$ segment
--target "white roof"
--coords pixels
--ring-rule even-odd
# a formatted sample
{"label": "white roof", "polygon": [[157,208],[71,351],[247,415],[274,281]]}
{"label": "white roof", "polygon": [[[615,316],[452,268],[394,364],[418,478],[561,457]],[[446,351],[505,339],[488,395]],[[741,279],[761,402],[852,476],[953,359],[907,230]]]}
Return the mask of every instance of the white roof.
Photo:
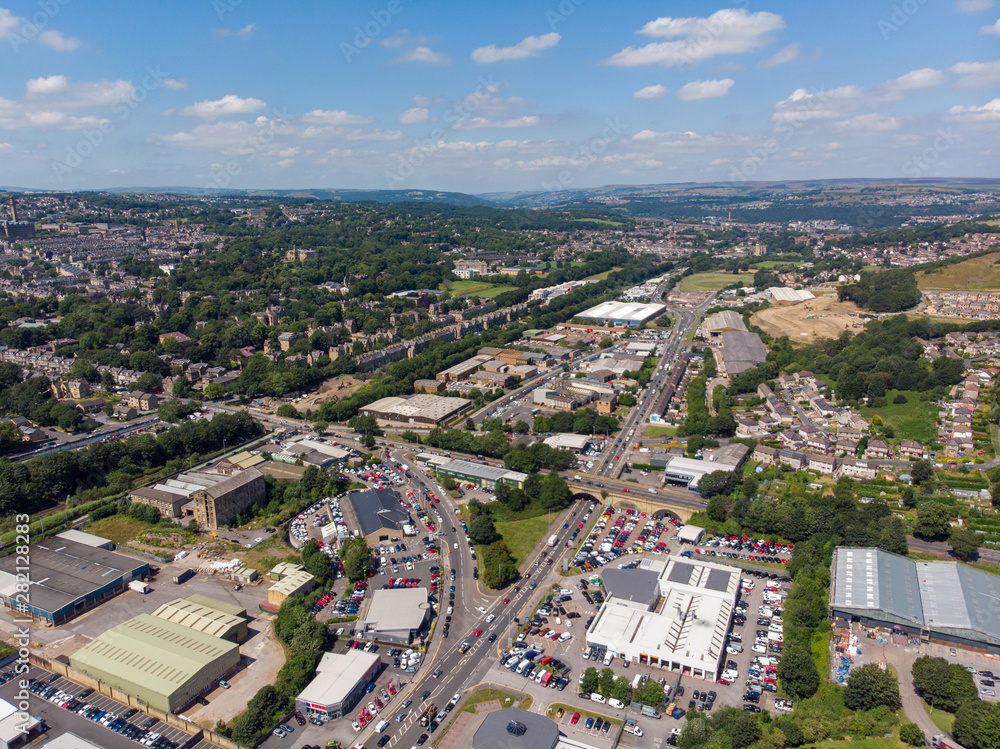
{"label": "white roof", "polygon": [[581,450],[585,447],[590,440],[589,436],[565,433],[558,433],[550,437],[545,439],[544,444],[554,448],[567,448]]}
{"label": "white roof", "polygon": [[777,301],[795,302],[808,300],[815,297],[811,292],[804,290],[798,290],[782,287],[771,287],[766,290],[767,294]]}
{"label": "white roof", "polygon": [[44,744],[45,749],[102,749],[100,746],[70,732],[68,732],[58,736]]}
{"label": "white roof", "polygon": [[705,531],[705,529],[694,525],[685,525],[678,533],[679,540],[691,543],[697,541]]}
{"label": "white roof", "polygon": [[96,548],[107,547],[112,546],[112,542],[108,539],[99,536],[74,529],[70,529],[56,535],[62,538]]}
{"label": "white roof", "polygon": [[323,442],[313,439],[305,438],[299,440],[295,443],[311,449],[322,454],[337,460],[343,460],[351,454],[348,451],[340,447],[329,445]]}
{"label": "white roof", "polygon": [[300,694],[299,699],[304,701],[322,705],[334,705],[343,702],[365,675],[380,658],[378,654],[351,649],[344,653],[325,653],[316,668],[316,675]]}
{"label": "white roof", "polygon": [[641,322],[655,316],[666,308],[664,304],[657,304],[627,303],[612,301],[608,301],[582,312],[578,316],[597,319],[618,320],[623,320],[631,322]]}
{"label": "white roof", "polygon": [[382,590],[375,590],[364,621],[366,624],[373,623],[375,630],[416,630],[424,620],[429,606],[427,599],[427,588],[418,587]]}

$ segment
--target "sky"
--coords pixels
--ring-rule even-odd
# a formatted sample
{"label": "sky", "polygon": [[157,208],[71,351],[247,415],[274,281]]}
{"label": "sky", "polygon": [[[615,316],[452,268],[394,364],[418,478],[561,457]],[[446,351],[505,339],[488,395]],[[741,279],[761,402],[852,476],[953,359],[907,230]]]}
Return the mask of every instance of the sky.
{"label": "sky", "polygon": [[605,185],[855,178],[1000,177],[1000,4],[995,0],[841,0],[834,2],[731,0],[727,3],[581,0],[265,2],[256,0],[179,0],[131,3],[93,0],[0,1],[0,186],[68,190],[134,187],[426,189],[469,192],[548,191]]}

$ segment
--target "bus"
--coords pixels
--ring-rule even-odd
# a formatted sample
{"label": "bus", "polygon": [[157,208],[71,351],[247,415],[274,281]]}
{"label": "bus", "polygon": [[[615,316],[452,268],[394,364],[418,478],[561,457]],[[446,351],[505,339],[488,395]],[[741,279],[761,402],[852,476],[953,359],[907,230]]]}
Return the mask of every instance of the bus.
{"label": "bus", "polygon": [[536,408],[530,410],[530,415],[534,416],[535,415],[539,413],[540,409]]}

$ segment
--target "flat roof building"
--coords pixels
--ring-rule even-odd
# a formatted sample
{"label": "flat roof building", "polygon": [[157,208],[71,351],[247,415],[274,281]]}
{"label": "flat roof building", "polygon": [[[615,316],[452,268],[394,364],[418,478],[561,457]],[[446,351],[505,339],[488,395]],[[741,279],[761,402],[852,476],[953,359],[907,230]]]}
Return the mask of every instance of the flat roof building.
{"label": "flat roof building", "polygon": [[718,678],[725,655],[725,644],[740,587],[740,569],[671,556],[666,561],[644,558],[636,569],[615,571],[623,574],[612,575],[606,602],[599,610],[586,634],[587,645],[603,647],[631,662],[677,670],[714,681]]}
{"label": "flat roof building", "polygon": [[567,449],[578,453],[586,449],[590,441],[586,435],[582,435],[563,433],[558,433],[545,439],[544,444],[556,449]]}
{"label": "flat roof building", "polygon": [[733,377],[765,361],[767,356],[767,349],[759,335],[755,333],[725,330],[721,332],[722,345],[721,349],[715,349],[719,363],[720,375],[727,377]]}
{"label": "flat roof building", "polygon": [[357,623],[356,632],[363,638],[409,645],[427,621],[431,612],[426,587],[375,590],[365,617]]}
{"label": "flat roof building", "polygon": [[237,644],[149,614],[141,614],[105,632],[70,657],[70,665],[79,671],[137,697],[166,712],[177,712],[238,667],[240,658]]}
{"label": "flat roof building", "polygon": [[40,719],[28,713],[26,721],[16,707],[6,700],[0,699],[0,749],[13,749],[27,745],[43,732],[44,726]]}
{"label": "flat roof building", "polygon": [[373,416],[377,419],[402,423],[436,425],[454,418],[471,410],[474,405],[472,401],[465,399],[424,393],[406,397],[396,396],[383,398],[361,408],[360,414]]}
{"label": "flat roof building", "polygon": [[366,688],[377,676],[381,666],[381,657],[376,653],[370,653],[355,649],[350,649],[343,653],[325,653],[317,665],[315,677],[296,698],[296,708],[307,716],[330,720],[342,717],[350,711],[365,693]]}
{"label": "flat roof building", "polygon": [[664,484],[677,484],[686,486],[690,489],[696,490],[702,477],[716,471],[726,471],[731,472],[735,470],[735,466],[703,460],[692,459],[680,456],[673,456],[668,459],[664,468]]}
{"label": "flat roof building", "polygon": [[248,637],[247,619],[223,611],[218,608],[187,599],[178,598],[164,604],[153,611],[152,615],[228,641],[240,643]]}
{"label": "flat roof building", "polygon": [[345,520],[352,531],[356,530],[370,545],[386,542],[400,542],[405,535],[414,535],[415,527],[398,494],[394,490],[373,488],[359,491],[353,491],[344,496],[341,505],[345,511]]}
{"label": "flat roof building", "polygon": [[495,489],[497,483],[506,483],[521,489],[528,478],[527,474],[488,464],[482,464],[460,459],[453,459],[445,463],[437,464],[432,466],[439,476],[447,476],[471,483],[491,491]]}
{"label": "flat roof building", "polygon": [[31,545],[31,581],[27,604],[20,603],[17,594],[17,556],[13,554],[0,558],[0,605],[56,626],[125,590],[129,582],[148,576],[150,564],[146,561],[135,560],[120,554],[56,536]]}
{"label": "flat roof building", "polygon": [[315,586],[315,577],[303,569],[299,569],[286,575],[268,590],[268,602],[277,606],[281,606],[286,599],[295,595],[309,593]]}
{"label": "flat roof building", "polygon": [[582,312],[578,313],[578,317],[593,319],[618,325],[635,326],[661,315],[666,308],[664,304],[650,304],[610,301],[598,305]]}
{"label": "flat roof building", "polygon": [[115,545],[111,540],[95,535],[78,530],[72,529],[56,534],[56,537],[86,545],[95,548],[104,549],[110,551],[115,550]]}

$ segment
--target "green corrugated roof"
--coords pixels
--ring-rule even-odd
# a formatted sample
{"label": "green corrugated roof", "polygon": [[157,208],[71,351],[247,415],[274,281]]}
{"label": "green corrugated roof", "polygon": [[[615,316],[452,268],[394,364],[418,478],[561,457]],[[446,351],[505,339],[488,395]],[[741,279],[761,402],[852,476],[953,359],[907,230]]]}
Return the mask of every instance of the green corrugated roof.
{"label": "green corrugated roof", "polygon": [[269,589],[283,593],[287,596],[291,596],[298,592],[301,587],[315,580],[314,576],[304,571],[300,570],[287,575]]}
{"label": "green corrugated roof", "polygon": [[244,618],[223,612],[215,608],[201,605],[188,599],[175,599],[159,607],[153,612],[153,616],[209,634],[215,637],[227,637],[234,632],[246,628],[246,622]]}
{"label": "green corrugated roof", "polygon": [[220,611],[238,617],[246,617],[246,609],[236,604],[229,603],[201,594],[193,594],[183,599],[193,603]]}

